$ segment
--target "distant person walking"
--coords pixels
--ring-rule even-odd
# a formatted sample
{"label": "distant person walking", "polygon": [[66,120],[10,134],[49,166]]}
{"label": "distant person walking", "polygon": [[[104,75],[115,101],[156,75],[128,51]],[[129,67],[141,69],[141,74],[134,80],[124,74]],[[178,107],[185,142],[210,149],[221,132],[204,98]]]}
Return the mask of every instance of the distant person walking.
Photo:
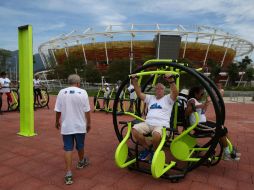
{"label": "distant person walking", "polygon": [[[88,95],[86,91],[80,88],[80,78],[77,74],[73,74],[68,77],[68,82],[70,86],[64,89],[60,90],[56,100],[55,108],[56,114],[56,119],[55,126],[57,129],[61,128],[61,133],[63,137],[64,148],[65,154],[66,174],[64,178],[67,185],[73,184],[73,177],[71,168],[72,162],[72,153],[75,141],[76,146],[75,146],[78,152],[79,160],[76,167],[79,169],[83,168],[89,164],[88,158],[84,156],[84,148],[85,134],[90,131],[91,127],[90,111],[90,107]],[[61,122],[59,121],[61,117]]]}
{"label": "distant person walking", "polygon": [[9,78],[7,76],[6,72],[1,72],[0,77],[0,114],[2,114],[1,110],[2,106],[2,95],[5,94],[6,94],[7,98],[7,100],[11,107],[13,104],[13,102],[10,90],[11,82]]}

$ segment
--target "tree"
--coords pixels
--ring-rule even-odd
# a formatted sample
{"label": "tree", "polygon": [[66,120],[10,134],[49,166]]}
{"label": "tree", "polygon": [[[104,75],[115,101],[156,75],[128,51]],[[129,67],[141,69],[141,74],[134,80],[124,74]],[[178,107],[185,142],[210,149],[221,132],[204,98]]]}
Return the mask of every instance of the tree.
{"label": "tree", "polygon": [[251,68],[247,68],[245,72],[245,79],[250,83],[254,78],[254,68],[250,67]]}
{"label": "tree", "polygon": [[220,75],[218,74],[222,71],[221,70],[220,64],[219,64],[213,60],[209,59],[207,63],[208,67],[209,65],[210,74],[211,72],[210,78],[214,81],[216,81],[216,78]]}
{"label": "tree", "polygon": [[239,68],[237,64],[238,63],[233,63],[228,66],[228,71],[229,81],[230,85],[235,86],[236,84],[236,82],[234,82],[238,79],[239,75],[238,77],[239,73]]}
{"label": "tree", "polygon": [[84,79],[88,82],[100,82],[101,78],[101,74],[98,70],[95,65],[90,63],[90,64],[85,65],[83,71],[84,69]]}
{"label": "tree", "polygon": [[241,62],[237,62],[239,63],[239,67],[240,71],[245,71],[247,69],[248,65],[250,65],[252,61],[248,56],[245,56],[244,60],[243,58]]}
{"label": "tree", "polygon": [[[109,65],[109,67],[107,71],[107,75],[110,79],[110,82],[115,82],[119,80],[125,80],[127,76],[128,76],[130,71],[129,66],[130,61],[128,60],[114,60],[116,61],[112,61]],[[133,71],[135,70],[135,67],[134,66]]]}

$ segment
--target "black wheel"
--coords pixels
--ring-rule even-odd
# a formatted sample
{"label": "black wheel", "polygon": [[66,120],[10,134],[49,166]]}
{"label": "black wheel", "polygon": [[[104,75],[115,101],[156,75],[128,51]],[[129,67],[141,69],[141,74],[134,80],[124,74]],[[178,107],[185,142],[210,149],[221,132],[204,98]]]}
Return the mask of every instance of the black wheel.
{"label": "black wheel", "polygon": [[41,89],[41,93],[42,97],[41,99],[40,97],[37,93],[36,97],[37,95],[37,101],[41,108],[42,106],[42,108],[48,106],[49,100],[49,95],[47,91],[47,89]]}
{"label": "black wheel", "polygon": [[[189,171],[207,162],[208,159],[216,152],[215,150],[219,142],[220,134],[221,130],[222,130],[221,126],[224,124],[225,110],[223,110],[223,104],[219,102],[221,97],[217,92],[218,91],[216,87],[212,81],[206,77],[199,73],[195,70],[184,66],[179,64],[166,61],[164,63],[159,60],[158,63],[153,63],[145,65],[133,72],[134,73],[149,71],[153,70],[154,71],[162,69],[164,70],[177,69],[181,72],[182,71],[189,74],[190,76],[195,78],[195,80],[199,81],[200,85],[202,85],[207,92],[211,99],[213,104],[214,110],[216,117],[216,127],[215,134],[211,137],[204,140],[198,142],[199,147],[209,147],[207,151],[204,151],[200,157],[199,161],[188,164],[184,170]],[[118,91],[116,95],[113,108],[113,120],[115,132],[119,141],[123,140],[123,135],[121,131],[121,125],[119,125],[119,121],[124,120],[129,120],[134,119],[129,116],[120,116],[117,113],[117,109],[119,102],[119,96],[125,87],[126,88],[129,82],[129,76],[123,82]],[[152,81],[151,77],[146,77],[148,78],[144,78],[144,82],[141,83],[141,86],[145,84],[148,88],[150,86]],[[141,113],[140,104],[139,102],[137,108],[138,115]],[[142,87],[142,91],[145,91],[146,87]],[[214,165],[220,161],[211,163]]]}

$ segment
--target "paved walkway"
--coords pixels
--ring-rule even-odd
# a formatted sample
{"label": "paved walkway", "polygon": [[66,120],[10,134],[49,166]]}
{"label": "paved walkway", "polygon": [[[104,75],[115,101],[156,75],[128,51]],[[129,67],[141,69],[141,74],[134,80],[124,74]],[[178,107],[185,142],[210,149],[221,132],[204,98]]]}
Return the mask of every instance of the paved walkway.
{"label": "paved walkway", "polygon": [[[53,108],[55,97],[51,97],[50,109],[40,109],[35,112],[35,128],[38,135],[34,137],[28,138],[15,135],[19,130],[19,113],[6,113],[0,117],[0,190],[47,190],[70,189],[82,190],[89,189],[112,189],[131,190],[150,189],[154,190],[159,189],[189,189],[193,190],[204,189],[228,189],[233,190],[237,189],[250,190],[254,189],[254,117],[254,104],[226,104],[227,119],[226,124],[229,129],[231,138],[233,139],[234,143],[242,153],[241,160],[238,162],[221,161],[216,167],[209,168],[205,167],[201,167],[188,174],[185,179],[175,184],[163,179],[155,180],[152,176],[123,169],[117,168],[114,162],[114,152],[118,142],[114,133],[111,114],[99,113],[92,113],[92,131],[87,135],[86,142],[86,153],[89,157],[91,161],[91,165],[82,170],[74,169],[74,184],[70,186],[66,186],[63,181],[64,171],[64,163],[61,137],[59,133],[54,127],[55,114]],[[75,153],[73,166],[77,161],[77,156]]]}

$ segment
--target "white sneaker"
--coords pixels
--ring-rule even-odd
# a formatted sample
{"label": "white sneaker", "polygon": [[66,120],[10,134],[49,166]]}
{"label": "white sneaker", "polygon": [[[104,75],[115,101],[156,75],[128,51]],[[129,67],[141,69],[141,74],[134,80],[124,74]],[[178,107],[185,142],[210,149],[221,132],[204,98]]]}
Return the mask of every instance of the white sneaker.
{"label": "white sneaker", "polygon": [[230,153],[228,153],[224,152],[223,155],[222,159],[226,161],[239,161],[240,159],[240,157],[236,155],[236,157],[234,158],[232,158]]}

